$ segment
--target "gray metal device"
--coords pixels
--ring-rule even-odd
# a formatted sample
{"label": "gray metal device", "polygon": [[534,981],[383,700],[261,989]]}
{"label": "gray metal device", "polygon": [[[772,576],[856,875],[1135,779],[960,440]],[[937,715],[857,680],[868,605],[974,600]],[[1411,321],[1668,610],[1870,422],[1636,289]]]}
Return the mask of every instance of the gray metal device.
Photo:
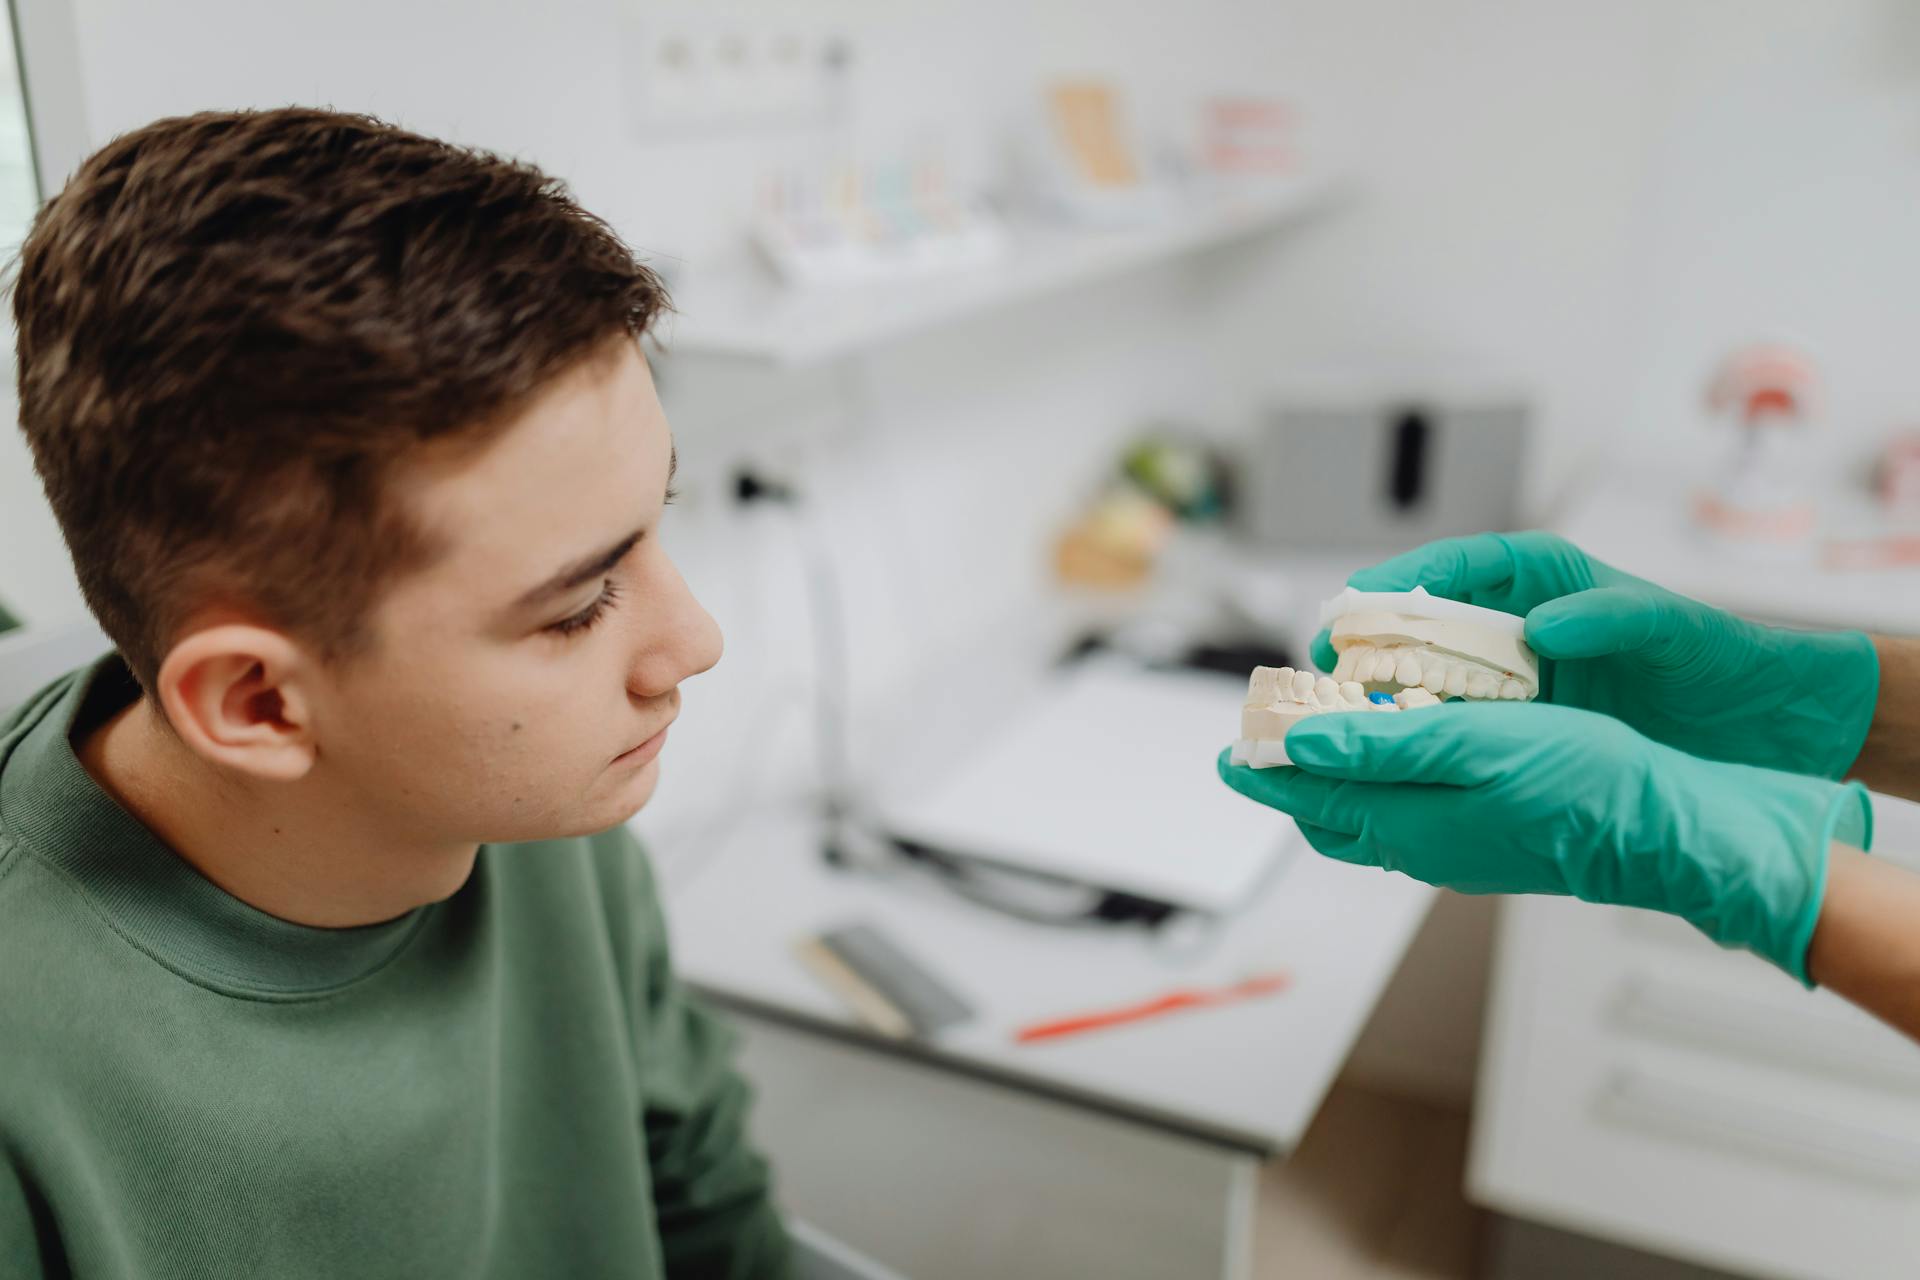
{"label": "gray metal device", "polygon": [[857,922],[798,942],[800,958],[814,974],[849,1002],[857,1016],[875,1030],[898,1037],[927,1036],[971,1018],[974,1010],[949,986],[933,974],[875,926]]}
{"label": "gray metal device", "polygon": [[1277,405],[1264,416],[1234,494],[1244,532],[1257,543],[1289,548],[1403,549],[1437,537],[1514,527],[1519,518],[1519,486],[1529,424],[1528,406],[1519,396],[1399,395],[1370,398],[1299,398]]}

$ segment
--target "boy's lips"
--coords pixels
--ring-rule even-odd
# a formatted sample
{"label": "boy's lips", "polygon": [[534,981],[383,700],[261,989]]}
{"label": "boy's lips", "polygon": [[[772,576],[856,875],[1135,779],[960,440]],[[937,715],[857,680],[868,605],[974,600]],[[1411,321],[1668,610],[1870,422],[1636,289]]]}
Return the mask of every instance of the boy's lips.
{"label": "boy's lips", "polygon": [[650,737],[616,756],[612,763],[616,764],[645,762],[657,755],[663,746],[671,720]]}

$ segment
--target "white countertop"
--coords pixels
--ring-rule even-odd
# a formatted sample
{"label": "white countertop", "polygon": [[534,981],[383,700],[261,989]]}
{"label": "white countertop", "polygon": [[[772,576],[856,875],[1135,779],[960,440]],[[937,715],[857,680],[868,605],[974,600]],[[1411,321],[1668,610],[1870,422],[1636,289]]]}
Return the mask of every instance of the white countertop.
{"label": "white countertop", "polygon": [[[1183,1130],[1263,1151],[1287,1151],[1300,1139],[1432,901],[1434,890],[1402,876],[1320,858],[1296,837],[1290,856],[1241,912],[1210,930],[1190,951],[1161,945],[1138,927],[1033,925],[968,902],[911,870],[882,873],[835,870],[820,859],[816,826],[804,810],[756,814],[682,887],[667,892],[677,967],[686,980],[721,997],[836,1029],[858,1031],[847,1010],[795,961],[792,944],[801,935],[858,922],[874,923],[977,1008],[976,1018],[906,1050],[1044,1091],[1063,1093]],[[1030,1045],[1015,1044],[1012,1032],[1029,1022],[1142,1000],[1186,984],[1215,985],[1276,968],[1291,974],[1292,986],[1276,996]]]}
{"label": "white countertop", "polygon": [[1692,484],[1681,478],[1650,472],[1622,472],[1597,483],[1575,501],[1554,527],[1593,556],[1672,590],[1756,619],[1813,627],[1857,628],[1920,635],[1920,567],[1834,570],[1821,566],[1812,546],[1797,555],[1721,546],[1694,525],[1688,513]]}

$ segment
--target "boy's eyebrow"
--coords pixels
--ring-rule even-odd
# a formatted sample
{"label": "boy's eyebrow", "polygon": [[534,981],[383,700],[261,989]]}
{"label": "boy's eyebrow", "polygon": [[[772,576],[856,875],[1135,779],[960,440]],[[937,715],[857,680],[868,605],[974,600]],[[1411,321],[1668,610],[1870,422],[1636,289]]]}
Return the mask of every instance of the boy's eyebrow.
{"label": "boy's eyebrow", "polygon": [[517,612],[562,594],[610,571],[643,536],[644,530],[635,530],[612,546],[591,554],[564,567],[543,583],[522,594],[512,607]]}
{"label": "boy's eyebrow", "polygon": [[[511,607],[512,611],[520,611],[562,594],[610,571],[645,534],[643,528],[631,532],[613,545],[568,564],[542,583],[522,594]],[[677,447],[670,450],[670,464],[666,488],[670,491],[677,472]]]}

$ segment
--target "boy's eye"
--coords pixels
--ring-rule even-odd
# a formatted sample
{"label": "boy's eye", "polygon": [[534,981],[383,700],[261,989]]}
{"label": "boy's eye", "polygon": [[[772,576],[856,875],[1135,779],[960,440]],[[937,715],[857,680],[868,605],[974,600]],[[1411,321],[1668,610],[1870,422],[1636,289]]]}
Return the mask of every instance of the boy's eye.
{"label": "boy's eye", "polygon": [[619,597],[618,585],[611,579],[607,579],[603,584],[601,594],[586,608],[575,614],[557,621],[545,628],[548,632],[562,636],[571,636],[584,632],[596,624]]}

